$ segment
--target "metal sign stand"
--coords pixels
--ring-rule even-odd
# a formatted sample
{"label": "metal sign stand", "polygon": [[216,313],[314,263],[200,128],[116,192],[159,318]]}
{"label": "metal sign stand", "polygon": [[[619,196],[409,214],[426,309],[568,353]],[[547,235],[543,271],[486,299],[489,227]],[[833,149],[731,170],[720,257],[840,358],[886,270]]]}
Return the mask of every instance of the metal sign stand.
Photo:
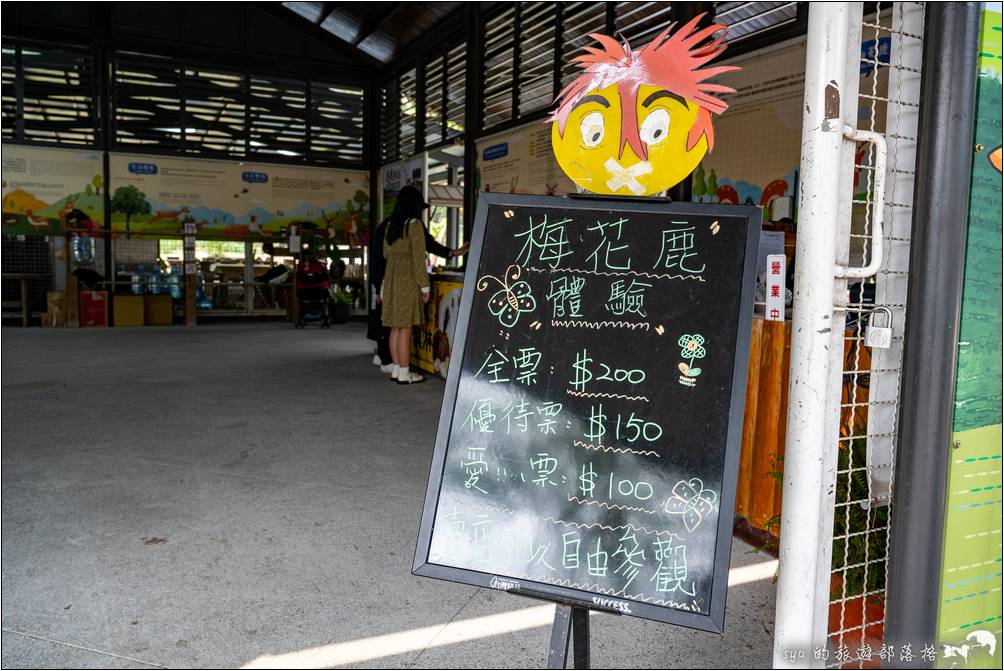
{"label": "metal sign stand", "polygon": [[573,669],[590,669],[589,609],[564,603],[556,603],[554,619],[552,626],[547,665],[547,669],[566,669],[569,643],[570,636],[573,641]]}
{"label": "metal sign stand", "polygon": [[590,648],[589,619],[591,610],[620,615],[619,611],[585,601],[574,599],[557,599],[553,596],[525,588],[515,588],[506,590],[510,593],[555,603],[555,613],[552,628],[546,669],[565,669],[568,656],[569,640],[573,641],[573,669],[590,669]]}

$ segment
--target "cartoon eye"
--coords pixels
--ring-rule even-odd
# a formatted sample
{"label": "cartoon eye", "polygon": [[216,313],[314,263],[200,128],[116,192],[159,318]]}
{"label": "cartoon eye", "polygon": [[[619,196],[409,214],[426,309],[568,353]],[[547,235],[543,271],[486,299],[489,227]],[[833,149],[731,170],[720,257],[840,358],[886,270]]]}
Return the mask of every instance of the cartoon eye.
{"label": "cartoon eye", "polygon": [[664,109],[655,109],[644,121],[640,129],[639,134],[642,141],[649,145],[655,145],[662,141],[667,137],[670,123],[670,117],[668,111]]}
{"label": "cartoon eye", "polygon": [[604,120],[603,115],[599,112],[593,112],[586,115],[583,119],[580,125],[580,130],[583,142],[585,146],[590,148],[598,146],[603,139],[604,131]]}

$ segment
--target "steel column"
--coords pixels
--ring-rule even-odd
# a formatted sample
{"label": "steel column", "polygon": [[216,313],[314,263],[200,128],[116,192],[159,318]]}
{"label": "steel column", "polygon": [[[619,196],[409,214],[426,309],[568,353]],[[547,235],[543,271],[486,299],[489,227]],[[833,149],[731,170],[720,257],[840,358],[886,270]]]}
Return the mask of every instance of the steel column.
{"label": "steel column", "polygon": [[894,523],[891,528],[887,588],[885,640],[892,645],[912,643],[914,647],[937,642],[938,601],[949,466],[957,352],[966,245],[976,89],[976,57],[980,26],[980,3],[931,3],[926,6],[915,201],[913,219],[908,297],[905,327],[898,442],[893,491]]}
{"label": "steel column", "polygon": [[467,3],[465,7],[467,23],[465,79],[464,176],[463,242],[469,242],[472,230],[474,213],[478,190],[476,182],[477,154],[476,138],[481,129],[480,124],[482,105],[482,77],[483,25],[479,3]]}

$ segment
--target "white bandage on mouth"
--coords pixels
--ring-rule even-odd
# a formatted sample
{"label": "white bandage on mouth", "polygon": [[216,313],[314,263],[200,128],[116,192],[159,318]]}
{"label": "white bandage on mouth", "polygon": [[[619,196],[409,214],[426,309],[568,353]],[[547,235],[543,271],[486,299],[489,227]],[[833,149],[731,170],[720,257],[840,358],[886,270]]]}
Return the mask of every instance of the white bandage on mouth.
{"label": "white bandage on mouth", "polygon": [[645,190],[637,178],[652,172],[652,165],[646,161],[639,162],[625,169],[615,158],[611,157],[605,162],[604,166],[612,176],[605,184],[613,193],[625,186],[632,194],[641,195]]}

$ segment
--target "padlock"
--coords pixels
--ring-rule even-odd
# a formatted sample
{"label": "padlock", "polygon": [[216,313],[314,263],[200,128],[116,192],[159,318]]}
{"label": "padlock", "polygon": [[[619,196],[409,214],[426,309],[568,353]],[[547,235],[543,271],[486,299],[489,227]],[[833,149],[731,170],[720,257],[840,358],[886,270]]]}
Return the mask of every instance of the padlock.
{"label": "padlock", "polygon": [[[885,306],[879,306],[870,311],[869,316],[869,322],[866,328],[864,342],[865,346],[873,348],[889,348],[891,345],[893,332],[892,327],[892,312],[890,308]],[[875,313],[880,312],[885,314],[887,319],[886,326],[879,326],[875,325]]]}

